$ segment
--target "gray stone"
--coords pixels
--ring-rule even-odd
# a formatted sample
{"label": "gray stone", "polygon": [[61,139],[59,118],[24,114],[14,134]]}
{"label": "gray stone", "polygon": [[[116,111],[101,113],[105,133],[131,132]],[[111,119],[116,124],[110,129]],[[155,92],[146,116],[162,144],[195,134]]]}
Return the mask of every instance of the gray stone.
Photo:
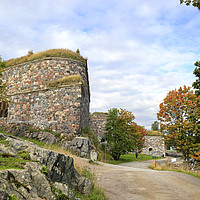
{"label": "gray stone", "polygon": [[[10,97],[7,120],[9,124],[15,123],[32,125],[39,128],[49,129],[59,133],[72,133],[75,135],[79,135],[81,129],[88,125],[89,121],[89,104],[90,100],[87,61],[81,61],[64,58],[51,58],[49,57],[24,63],[10,67],[7,67],[2,73],[2,80],[7,86],[7,92]],[[63,82],[57,86],[55,85],[55,81],[62,80],[70,75],[78,75],[82,78],[81,82],[79,79],[76,83],[67,83]],[[18,130],[21,132],[24,130]],[[51,137],[50,141],[52,141]]]}
{"label": "gray stone", "polygon": [[54,197],[51,191],[49,182],[48,181],[44,175],[39,171],[37,171],[33,169],[28,171],[27,169],[23,170],[14,170],[10,169],[12,170],[5,170],[0,172],[0,187],[4,190],[9,194],[11,195],[11,194],[19,200],[23,200],[30,199],[39,200],[45,198],[50,200],[54,200]]}
{"label": "gray stone", "polygon": [[79,155],[80,156],[92,159],[93,160],[97,160],[97,153],[95,148],[90,142],[88,138],[84,137],[77,137],[73,139],[69,145],[69,149],[73,152]]}
{"label": "gray stone", "polygon": [[3,200],[9,200],[10,199],[8,193],[5,191],[0,190],[0,199]]}
{"label": "gray stone", "polygon": [[89,194],[93,187],[93,185],[89,179],[83,178],[82,178],[79,183],[79,187],[78,185],[79,191],[83,194],[87,194],[85,195]]}
{"label": "gray stone", "polygon": [[90,153],[90,159],[93,161],[97,161],[97,152],[95,150],[91,150]]}
{"label": "gray stone", "polygon": [[66,184],[58,183],[60,182],[56,182],[52,185],[54,185],[56,189],[60,190],[61,192],[67,196],[72,200],[75,200],[76,199],[74,194],[73,193]]}
{"label": "gray stone", "polygon": [[[26,150],[26,152],[30,152],[29,154],[31,159],[38,162],[27,162],[24,170],[6,170],[0,171],[0,186],[1,190],[5,190],[9,194],[13,194],[17,199],[22,200],[28,199],[39,200],[44,198],[50,200],[55,199],[51,191],[50,184],[52,182],[57,182],[56,185],[60,187],[61,191],[65,192],[69,197],[73,199],[75,198],[72,192],[69,188],[77,190],[84,194],[89,194],[93,185],[88,179],[81,177],[74,167],[73,160],[71,157],[52,151],[41,148],[34,144],[30,142],[19,139],[12,136],[7,136],[7,140],[9,141],[10,148],[12,148],[16,151],[22,150]],[[42,165],[45,165],[48,171],[46,176],[41,173]]]}
{"label": "gray stone", "polygon": [[0,145],[0,153],[4,154],[8,154],[14,156],[18,153],[17,152],[14,148],[10,147],[6,147],[5,145],[1,144]]}
{"label": "gray stone", "polygon": [[6,138],[3,133],[0,133],[0,139],[2,139]]}

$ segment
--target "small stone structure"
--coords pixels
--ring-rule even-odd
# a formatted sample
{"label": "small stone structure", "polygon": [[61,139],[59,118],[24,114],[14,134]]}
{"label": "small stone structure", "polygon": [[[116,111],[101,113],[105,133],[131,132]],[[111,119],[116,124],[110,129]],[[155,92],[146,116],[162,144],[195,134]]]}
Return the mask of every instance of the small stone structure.
{"label": "small stone structure", "polygon": [[[58,133],[79,135],[81,129],[88,125],[89,121],[89,104],[90,100],[89,85],[87,64],[87,60],[82,58],[82,61],[74,59],[57,57],[45,57],[40,59],[22,63],[6,68],[3,74],[2,80],[7,86],[9,100],[7,121],[8,123],[23,124],[28,124],[39,128],[52,130]],[[70,83],[68,82],[64,82],[70,75],[72,79],[74,78],[81,77],[79,79]],[[49,50],[45,52],[51,51]]]}
{"label": "small stone structure", "polygon": [[149,135],[145,136],[145,144],[144,144],[145,146],[142,151],[142,154],[145,154],[155,156],[165,156],[165,143],[162,136],[147,136]]}
{"label": "small stone structure", "polygon": [[89,125],[92,132],[96,135],[97,135],[99,141],[100,141],[106,130],[105,127],[108,115],[108,113],[95,112],[92,114],[90,114],[89,119]]}

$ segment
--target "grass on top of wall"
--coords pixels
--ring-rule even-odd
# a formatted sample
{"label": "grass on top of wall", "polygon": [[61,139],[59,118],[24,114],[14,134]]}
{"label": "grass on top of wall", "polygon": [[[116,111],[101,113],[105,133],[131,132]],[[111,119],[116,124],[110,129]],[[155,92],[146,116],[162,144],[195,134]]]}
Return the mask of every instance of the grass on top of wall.
{"label": "grass on top of wall", "polygon": [[33,54],[30,54],[19,58],[13,59],[9,59],[11,60],[6,61],[6,65],[9,67],[15,65],[21,64],[27,62],[33,61],[39,59],[50,57],[54,57],[67,58],[73,59],[81,62],[86,63],[86,59],[81,56],[78,54],[70,50],[66,49],[51,49],[49,50],[48,50]]}
{"label": "grass on top of wall", "polygon": [[107,115],[109,114],[106,112],[94,112],[89,114],[91,115],[98,114],[96,115],[100,114]]}
{"label": "grass on top of wall", "polygon": [[51,87],[56,87],[62,85],[69,85],[74,83],[78,83],[82,82],[83,83],[82,77],[79,75],[69,75],[71,76],[66,76],[64,77],[49,83],[48,86]]}
{"label": "grass on top of wall", "polygon": [[146,134],[146,136],[162,136],[163,134],[159,131],[148,130]]}

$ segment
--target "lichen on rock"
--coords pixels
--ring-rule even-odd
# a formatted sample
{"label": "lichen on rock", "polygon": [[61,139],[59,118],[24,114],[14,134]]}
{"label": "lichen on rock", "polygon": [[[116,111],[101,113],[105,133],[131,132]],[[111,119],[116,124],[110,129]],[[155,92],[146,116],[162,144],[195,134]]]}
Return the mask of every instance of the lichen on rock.
{"label": "lichen on rock", "polygon": [[[83,177],[78,173],[74,167],[73,158],[53,151],[41,148],[34,144],[30,142],[17,138],[13,136],[8,136],[2,133],[0,137],[5,137],[9,143],[10,148],[13,148],[15,152],[25,151],[25,149],[29,154],[31,161],[25,163],[22,170],[16,169],[9,169],[0,171],[0,196],[2,200],[7,200],[9,195],[13,195],[19,200],[31,199],[40,200],[44,199],[52,200],[56,199],[55,195],[52,191],[52,185],[64,195],[72,199],[76,199],[71,189],[77,190],[81,193],[86,195],[90,193],[93,187],[93,185],[89,179]],[[47,169],[46,175],[42,173],[42,166],[45,165]],[[1,146],[0,147],[0,151],[2,151]]]}

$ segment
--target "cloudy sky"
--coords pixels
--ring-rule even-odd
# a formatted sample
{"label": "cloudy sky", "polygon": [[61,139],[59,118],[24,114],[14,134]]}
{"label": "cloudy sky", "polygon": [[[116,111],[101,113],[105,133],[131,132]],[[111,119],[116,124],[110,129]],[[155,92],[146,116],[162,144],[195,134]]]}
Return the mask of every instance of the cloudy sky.
{"label": "cloudy sky", "polygon": [[5,60],[26,55],[29,50],[36,52],[54,48],[66,48],[75,51],[78,47],[82,55],[88,58],[90,85],[92,95],[90,108],[91,112],[98,111],[106,112],[112,107],[124,108],[134,113],[136,118],[134,121],[148,129],[155,120],[159,105],[169,91],[184,85],[191,86],[195,78],[193,74],[194,66],[194,62],[200,59],[200,11],[193,7],[189,7],[179,4],[179,0],[145,0],[141,1],[135,0],[44,0],[0,0],[0,55]]}

